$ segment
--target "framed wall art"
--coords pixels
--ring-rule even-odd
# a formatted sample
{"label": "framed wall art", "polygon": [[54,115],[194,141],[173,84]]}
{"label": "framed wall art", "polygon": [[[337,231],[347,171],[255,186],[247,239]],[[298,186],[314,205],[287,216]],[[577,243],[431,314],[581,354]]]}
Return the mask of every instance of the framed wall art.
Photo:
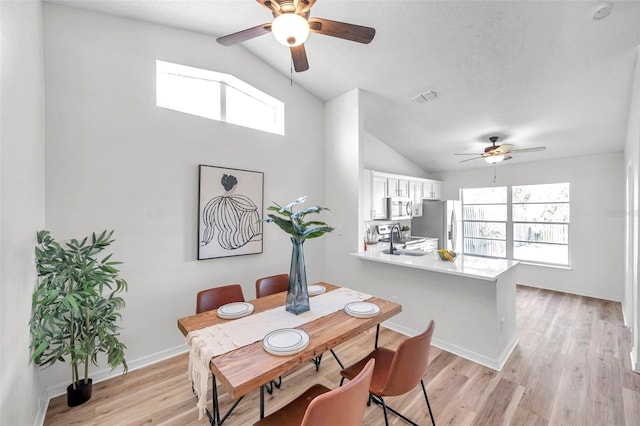
{"label": "framed wall art", "polygon": [[200,165],[199,169],[198,240],[198,260],[262,253],[263,249],[262,240],[262,223],[264,174],[260,172],[204,165]]}

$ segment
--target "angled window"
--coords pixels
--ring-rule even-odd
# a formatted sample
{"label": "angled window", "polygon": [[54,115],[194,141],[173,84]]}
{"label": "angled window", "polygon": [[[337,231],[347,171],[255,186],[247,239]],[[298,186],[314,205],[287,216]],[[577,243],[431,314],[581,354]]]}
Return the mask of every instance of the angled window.
{"label": "angled window", "polygon": [[231,75],[162,61],[157,60],[156,65],[156,106],[198,116],[280,135],[284,135],[284,103]]}

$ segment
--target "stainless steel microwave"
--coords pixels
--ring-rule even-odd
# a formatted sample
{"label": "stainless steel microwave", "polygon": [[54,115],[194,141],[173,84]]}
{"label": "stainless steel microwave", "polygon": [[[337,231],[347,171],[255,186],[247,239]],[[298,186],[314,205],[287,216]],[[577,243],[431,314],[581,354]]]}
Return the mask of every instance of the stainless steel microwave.
{"label": "stainless steel microwave", "polygon": [[400,220],[411,219],[413,214],[413,210],[412,201],[407,197],[387,197],[387,220]]}

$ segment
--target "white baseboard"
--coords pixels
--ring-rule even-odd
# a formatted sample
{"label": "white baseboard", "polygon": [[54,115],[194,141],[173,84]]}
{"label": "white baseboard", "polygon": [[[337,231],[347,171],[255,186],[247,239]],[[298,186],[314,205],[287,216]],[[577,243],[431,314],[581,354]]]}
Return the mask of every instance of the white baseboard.
{"label": "white baseboard", "polygon": [[631,367],[632,371],[637,372],[635,373],[640,373],[640,366],[636,361],[637,356],[636,358],[634,351],[632,350],[630,353]]}
{"label": "white baseboard", "polygon": [[582,296],[611,301],[621,303],[620,298],[614,297],[608,294],[586,291],[582,289],[570,288],[562,287],[534,282],[524,281],[518,279],[516,284],[520,284],[531,287],[549,290],[559,292],[572,294]]}
{"label": "white baseboard", "polygon": [[381,325],[391,330],[399,333],[409,337],[413,337],[419,334],[424,330],[420,331],[419,331],[405,327],[395,323],[392,321],[386,321],[381,324]]}
{"label": "white baseboard", "polygon": [[[153,364],[172,357],[179,355],[188,351],[186,344],[185,344],[128,362],[128,371],[133,371]],[[68,382],[49,387],[45,390],[40,398],[40,406],[34,422],[34,426],[43,426],[49,403],[51,399],[60,395],[66,394],[66,389],[69,384]],[[96,383],[121,375],[123,371],[122,367],[114,370],[104,369],[91,374],[94,383]]]}
{"label": "white baseboard", "polygon": [[[519,340],[515,334],[514,336],[504,349],[498,358],[492,358],[463,348],[445,341],[434,338],[432,340],[432,345],[436,347],[497,371],[501,371],[508,359],[519,343]],[[402,334],[411,337],[418,335],[421,331],[417,331],[394,323],[390,321],[381,324],[385,327]]]}

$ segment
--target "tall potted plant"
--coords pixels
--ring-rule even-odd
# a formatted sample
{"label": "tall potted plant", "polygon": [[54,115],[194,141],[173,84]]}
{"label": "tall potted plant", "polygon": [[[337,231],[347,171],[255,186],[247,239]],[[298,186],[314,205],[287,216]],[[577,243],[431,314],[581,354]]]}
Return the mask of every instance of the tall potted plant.
{"label": "tall potted plant", "polygon": [[276,223],[280,228],[291,236],[292,252],[286,306],[286,310],[297,315],[310,310],[303,245],[306,239],[317,238],[334,229],[321,221],[304,221],[307,214],[316,213],[329,209],[324,207],[314,206],[295,212],[292,208],[305,202],[309,197],[305,196],[297,199],[283,207],[276,203],[266,209],[278,214],[269,213],[263,221]]}
{"label": "tall potted plant", "polygon": [[[36,264],[39,280],[32,298],[32,317],[30,321],[31,343],[31,362],[41,366],[49,366],[58,361],[69,362],[71,366],[71,383],[67,388],[68,406],[80,405],[91,398],[92,380],[89,376],[89,361],[97,366],[97,357],[100,352],[106,354],[108,364],[114,369],[121,364],[127,373],[127,366],[124,356],[125,345],[118,340],[120,326],[116,322],[122,317],[118,310],[125,305],[124,299],[118,295],[127,290],[127,282],[119,277],[119,271],[116,267],[120,262],[110,260],[111,254],[98,260],[97,256],[113,243],[113,230],[79,240],[74,239],[61,245],[51,236],[49,231],[44,230],[37,233]],[[79,375],[79,365],[84,367],[83,379]]]}

